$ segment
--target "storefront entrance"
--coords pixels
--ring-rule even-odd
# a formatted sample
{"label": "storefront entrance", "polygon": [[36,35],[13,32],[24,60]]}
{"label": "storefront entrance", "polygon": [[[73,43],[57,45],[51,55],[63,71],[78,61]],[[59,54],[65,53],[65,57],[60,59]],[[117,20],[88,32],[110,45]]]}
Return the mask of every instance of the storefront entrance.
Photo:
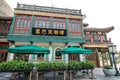
{"label": "storefront entrance", "polygon": [[99,48],[98,50],[99,54],[100,64],[101,67],[104,67],[106,65],[110,65],[109,61],[110,61],[109,57],[108,50],[107,48]]}
{"label": "storefront entrance", "polygon": [[93,62],[97,65],[95,66],[98,67],[98,62],[96,50],[95,49],[93,54],[86,54],[86,60],[90,60],[88,61]]}
{"label": "storefront entrance", "polygon": [[0,64],[2,62],[6,62],[8,53],[8,49],[7,51],[9,44],[8,42],[0,42]]}
{"label": "storefront entrance", "polygon": [[0,63],[3,62],[5,62],[7,59],[7,50],[0,50]]}
{"label": "storefront entrance", "polygon": [[102,64],[101,67],[102,65],[102,67],[106,65],[109,65],[109,61],[108,63],[109,59],[109,55],[106,53],[101,53],[101,57],[102,61],[101,60]]}
{"label": "storefront entrance", "polygon": [[79,54],[69,54],[69,61],[79,61]]}

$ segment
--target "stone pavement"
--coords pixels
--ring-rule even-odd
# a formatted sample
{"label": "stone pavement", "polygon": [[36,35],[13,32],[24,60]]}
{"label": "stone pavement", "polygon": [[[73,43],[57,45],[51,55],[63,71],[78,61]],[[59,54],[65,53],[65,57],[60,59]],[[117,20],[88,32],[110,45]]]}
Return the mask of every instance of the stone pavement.
{"label": "stone pavement", "polygon": [[95,68],[94,71],[94,77],[98,78],[96,79],[99,80],[120,80],[120,76],[105,76],[102,70],[102,68]]}
{"label": "stone pavement", "polygon": [[120,80],[120,76],[105,76],[102,70],[102,68],[95,68],[94,71],[94,79],[90,79],[89,77],[91,77],[89,72],[89,76],[85,74],[86,75],[79,75],[72,80]]}
{"label": "stone pavement", "polygon": [[[74,80],[120,80],[120,76],[108,76],[110,77],[105,76],[103,72],[102,73],[102,68],[95,68],[94,71],[94,78],[96,79],[92,79],[88,78],[91,77],[89,73],[89,75],[85,74],[83,74],[81,75],[80,73],[76,73],[78,74],[74,76],[73,79]],[[9,77],[13,74],[9,73],[0,73],[0,80],[11,80],[7,77]],[[14,80],[14,79],[13,78],[13,80]],[[33,78],[33,80],[34,80],[34,79]]]}
{"label": "stone pavement", "polygon": [[9,80],[10,76],[12,76],[12,73],[8,72],[9,73],[3,72],[1,72],[0,75],[0,80]]}

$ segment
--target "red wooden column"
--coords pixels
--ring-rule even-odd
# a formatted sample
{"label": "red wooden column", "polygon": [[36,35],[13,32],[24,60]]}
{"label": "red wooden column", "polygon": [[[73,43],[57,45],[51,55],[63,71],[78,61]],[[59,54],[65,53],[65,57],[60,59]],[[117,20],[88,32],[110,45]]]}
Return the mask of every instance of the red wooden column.
{"label": "red wooden column", "polygon": [[94,38],[92,32],[90,34],[90,39],[92,43],[94,42]]}

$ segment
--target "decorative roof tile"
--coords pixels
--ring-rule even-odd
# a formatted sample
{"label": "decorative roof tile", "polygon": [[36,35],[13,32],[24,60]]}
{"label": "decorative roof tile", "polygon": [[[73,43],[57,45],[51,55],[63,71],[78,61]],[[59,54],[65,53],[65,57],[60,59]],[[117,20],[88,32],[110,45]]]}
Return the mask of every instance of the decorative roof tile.
{"label": "decorative roof tile", "polygon": [[84,31],[98,31],[96,32],[100,31],[103,32],[107,32],[107,33],[113,30],[114,30],[114,26],[110,26],[112,27],[102,28],[96,28],[84,27]]}

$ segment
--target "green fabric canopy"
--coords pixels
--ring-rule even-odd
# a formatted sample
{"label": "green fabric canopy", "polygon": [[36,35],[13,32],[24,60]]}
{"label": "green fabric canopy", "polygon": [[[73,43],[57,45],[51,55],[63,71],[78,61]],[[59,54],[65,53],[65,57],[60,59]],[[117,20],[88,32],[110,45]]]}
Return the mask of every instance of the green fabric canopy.
{"label": "green fabric canopy", "polygon": [[93,52],[93,50],[84,49],[82,48],[74,47],[70,46],[72,47],[65,48],[61,50],[56,52],[58,54],[92,54]]}
{"label": "green fabric canopy", "polygon": [[26,46],[21,46],[12,48],[8,48],[8,52],[19,54],[49,54],[50,52],[50,50],[46,48],[39,47],[39,46],[32,45],[28,45]]}

